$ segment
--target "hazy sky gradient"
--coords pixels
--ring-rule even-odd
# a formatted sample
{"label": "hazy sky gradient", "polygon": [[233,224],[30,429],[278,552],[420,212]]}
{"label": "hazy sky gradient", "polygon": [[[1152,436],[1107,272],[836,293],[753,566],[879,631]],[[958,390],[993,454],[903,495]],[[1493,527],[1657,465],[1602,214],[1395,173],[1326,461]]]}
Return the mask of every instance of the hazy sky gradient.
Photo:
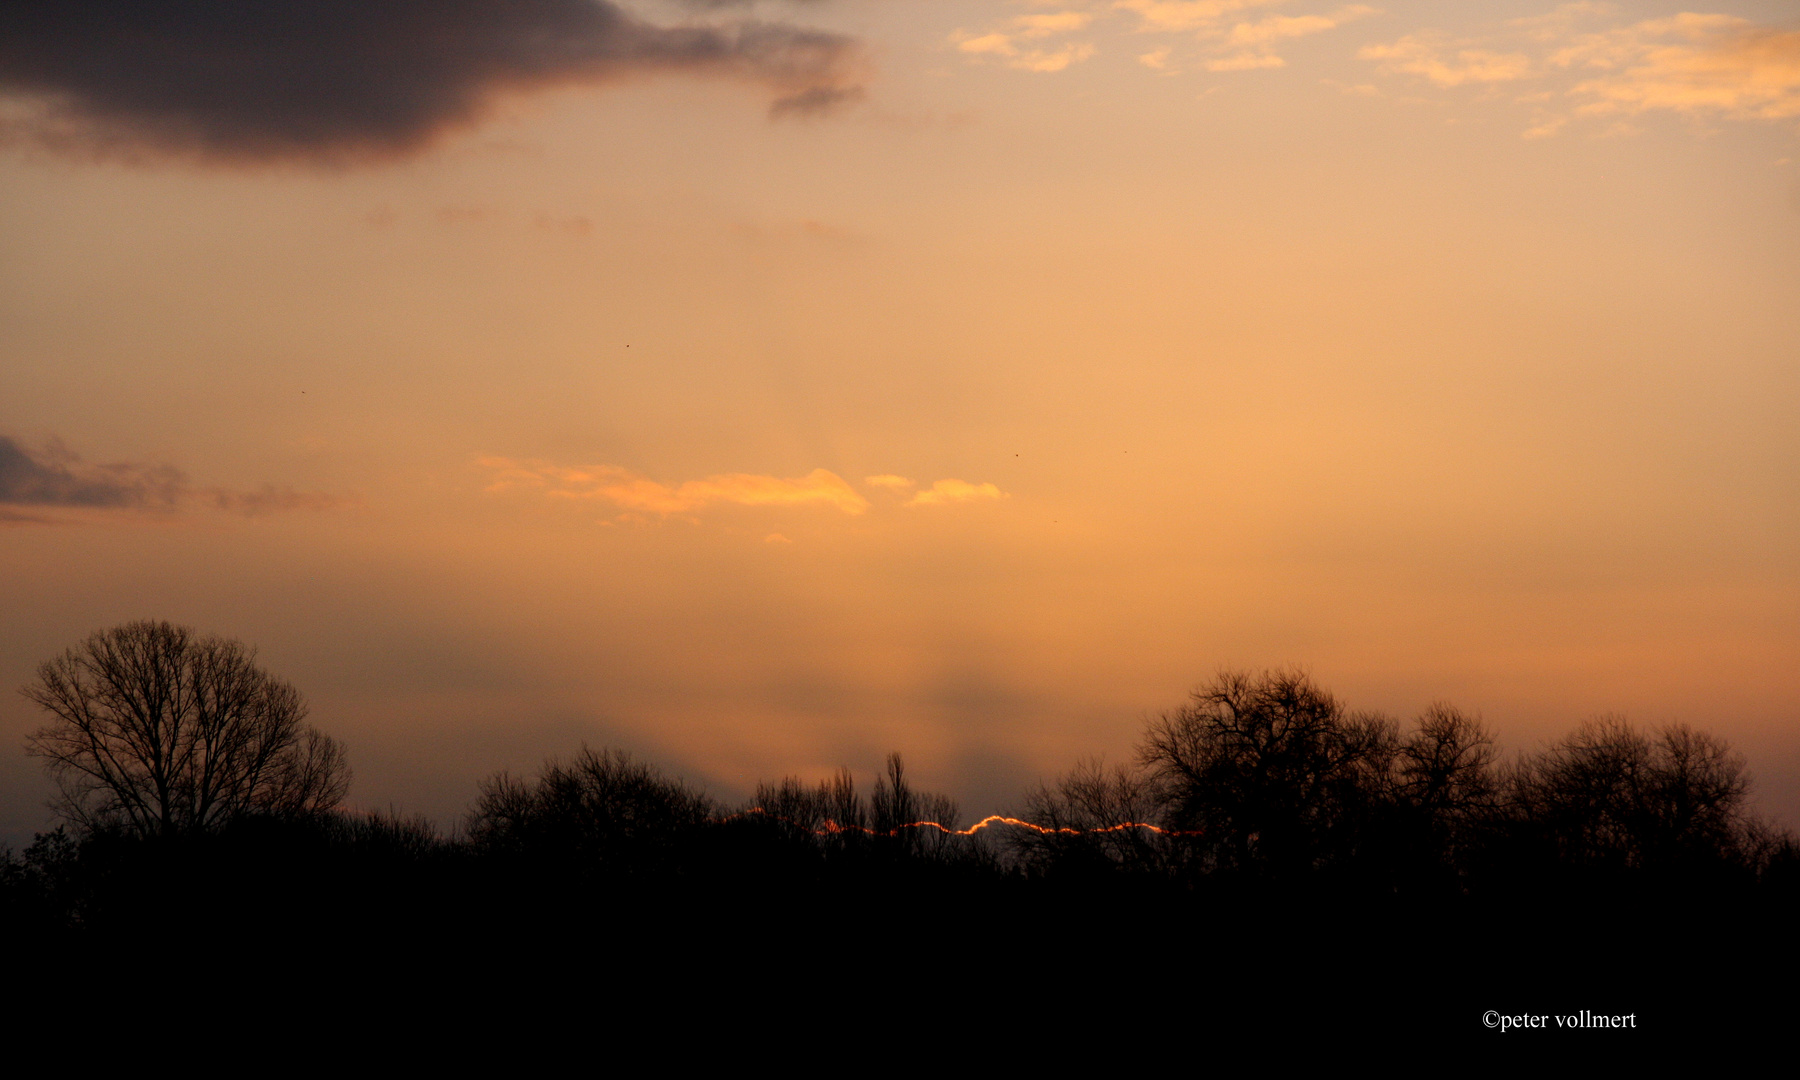
{"label": "hazy sky gradient", "polygon": [[[356,804],[458,816],[482,775],[594,743],[642,752],[729,799],[782,774],[874,769],[888,749],[975,814],[1015,808],[1025,788],[1089,753],[1128,756],[1145,722],[1222,666],[1304,665],[1352,705],[1410,717],[1438,698],[1482,714],[1510,749],[1533,748],[1600,711],[1712,729],[1748,756],[1766,807],[1800,825],[1800,27],[1790,4],[1333,3],[1225,0],[1073,4],[871,0],[688,6],[541,0],[520,27],[458,22],[453,56],[423,55],[378,19],[341,30],[322,0],[316,40],[280,60],[306,66],[342,45],[344,79],[253,87],[267,108],[159,80],[171,54],[238,72],[261,38],[164,27],[154,49],[60,39],[62,54],[0,49],[0,686],[101,627],[161,617],[248,641],[312,702],[312,722],[349,743]],[[21,747],[41,718],[10,692],[0,700],[0,823],[14,839],[46,825],[48,786]],[[388,53],[436,96],[386,111]]]}

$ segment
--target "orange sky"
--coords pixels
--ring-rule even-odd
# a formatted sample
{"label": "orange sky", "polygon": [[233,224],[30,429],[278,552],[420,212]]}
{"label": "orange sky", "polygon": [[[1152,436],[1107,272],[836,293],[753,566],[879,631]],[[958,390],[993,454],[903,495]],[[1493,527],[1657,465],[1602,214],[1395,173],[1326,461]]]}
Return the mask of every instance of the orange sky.
{"label": "orange sky", "polygon": [[[483,775],[593,743],[629,747],[733,800],[764,779],[877,767],[888,750],[975,815],[1017,808],[1024,789],[1090,753],[1127,757],[1145,721],[1222,666],[1302,665],[1352,705],[1410,717],[1438,698],[1482,714],[1510,749],[1532,748],[1600,711],[1712,729],[1746,753],[1768,808],[1800,824],[1800,26],[1789,4],[1335,4],[1296,0],[1125,0],[1085,4],[821,0],[817,4],[627,5],[629,33],[656,45],[655,63],[445,80],[440,111],[369,121],[309,85],[264,110],[220,116],[0,55],[0,683],[13,686],[95,628],[160,617],[245,640],[310,699],[314,723],[349,743],[356,804],[458,816]],[[22,752],[0,758],[7,836],[45,827],[48,786]],[[0,741],[18,748],[40,719],[19,697],[0,699]],[[691,27],[715,27],[727,60],[693,60]],[[593,0],[543,0],[539,7],[579,29]]]}

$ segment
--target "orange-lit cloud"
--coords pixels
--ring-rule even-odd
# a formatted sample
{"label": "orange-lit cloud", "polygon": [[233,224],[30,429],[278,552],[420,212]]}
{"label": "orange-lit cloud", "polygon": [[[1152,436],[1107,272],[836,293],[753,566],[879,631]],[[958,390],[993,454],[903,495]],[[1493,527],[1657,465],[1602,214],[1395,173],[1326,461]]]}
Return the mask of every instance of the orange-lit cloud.
{"label": "orange-lit cloud", "polygon": [[1377,9],[1364,5],[1351,5],[1329,15],[1282,16],[1268,16],[1255,23],[1237,23],[1225,38],[1226,44],[1238,47],[1268,45],[1276,41],[1311,35],[1333,29],[1347,22],[1377,14]]}
{"label": "orange-lit cloud", "polygon": [[1531,57],[1519,52],[1500,53],[1487,49],[1471,47],[1465,42],[1452,42],[1428,33],[1405,35],[1391,44],[1366,46],[1358,53],[1362,59],[1382,61],[1383,71],[1421,75],[1440,87],[1512,81],[1531,77],[1535,72]]}
{"label": "orange-lit cloud", "polygon": [[[1286,62],[1273,51],[1278,43],[1335,29],[1347,22],[1378,14],[1378,9],[1360,4],[1339,7],[1333,11],[1267,15],[1259,19],[1248,18],[1258,9],[1285,4],[1290,0],[1118,0],[1110,5],[1112,13],[1136,15],[1135,33],[1180,34],[1196,38],[1206,59],[1204,65],[1208,70],[1222,72],[1284,67]],[[1171,49],[1167,47],[1138,55],[1139,62],[1155,70],[1169,70]],[[1001,44],[981,39],[983,49]],[[1090,19],[1084,19],[1079,25],[1085,27]]]}
{"label": "orange-lit cloud", "polygon": [[[740,473],[720,474],[675,485],[663,484],[623,467],[608,465],[568,467],[542,461],[484,457],[478,463],[494,472],[494,480],[486,490],[496,493],[519,487],[537,489],[556,499],[608,501],[636,521],[644,514],[663,516],[695,513],[715,504],[782,507],[825,506],[856,516],[868,510],[871,503],[834,472],[819,468],[799,479]],[[944,505],[1009,497],[993,483],[974,483],[947,477],[912,495],[905,507]],[[893,474],[880,474],[864,478],[867,485],[903,493],[918,485],[911,479]],[[790,542],[787,537],[777,532],[764,538],[769,543]]]}
{"label": "orange-lit cloud", "polygon": [[894,490],[903,490],[915,486],[916,482],[908,478],[892,474],[883,474],[866,477],[864,481],[867,485]]}
{"label": "orange-lit cloud", "polygon": [[1138,55],[1138,61],[1143,65],[1159,71],[1167,70],[1169,66],[1168,62],[1172,49],[1167,46]]}
{"label": "orange-lit cloud", "polygon": [[1218,72],[1239,71],[1286,67],[1286,62],[1279,55],[1264,53],[1243,53],[1209,61],[1205,65],[1208,70]]}
{"label": "orange-lit cloud", "polygon": [[[1774,29],[1733,15],[1686,12],[1670,17],[1578,33],[1578,24],[1591,27],[1614,12],[1608,5],[1574,2],[1543,16],[1512,20],[1484,35],[1457,37],[1426,30],[1359,50],[1360,58],[1379,62],[1385,73],[1419,76],[1440,87],[1503,84],[1531,78],[1556,89],[1518,99],[1535,107],[1539,114],[1523,133],[1526,138],[1542,138],[1561,131],[1573,116],[1633,115],[1658,110],[1745,120],[1779,120],[1800,116],[1800,31]],[[1551,100],[1582,102],[1560,113],[1550,106]]]}
{"label": "orange-lit cloud", "polygon": [[1014,68],[1044,73],[1060,71],[1093,55],[1095,48],[1090,42],[1069,42],[1057,47],[1043,47],[1021,43],[1079,31],[1087,27],[1094,17],[1090,12],[1070,11],[1025,15],[1014,18],[1004,27],[981,35],[960,29],[950,36],[959,51],[974,57],[993,57]]}
{"label": "orange-lit cloud", "polygon": [[1093,19],[1092,13],[1077,11],[1020,16],[1013,21],[1022,37],[1039,37],[1084,29]]}
{"label": "orange-lit cloud", "polygon": [[1575,86],[1572,93],[1598,98],[1581,108],[1583,113],[1600,114],[1663,109],[1691,113],[1711,112],[1739,118],[1782,119],[1800,116],[1800,31],[1777,31],[1729,15],[1684,13],[1584,37],[1553,55],[1551,61],[1559,66],[1601,71],[1601,75]]}
{"label": "orange-lit cloud", "polygon": [[940,505],[984,499],[995,499],[1008,497],[993,483],[972,484],[958,479],[943,479],[935,482],[929,489],[918,493],[905,505],[912,506]]}
{"label": "orange-lit cloud", "polygon": [[517,485],[541,488],[554,498],[607,500],[623,510],[664,515],[695,512],[716,503],[752,506],[828,506],[852,515],[864,512],[870,504],[843,479],[828,470],[818,469],[801,478],[788,478],[742,473],[720,474],[671,486],[660,483],[620,466],[600,465],[573,469],[544,462],[489,457],[479,462],[498,473],[488,491],[500,491]]}
{"label": "orange-lit cloud", "polygon": [[1143,30],[1168,31],[1206,30],[1215,27],[1228,18],[1247,9],[1271,6],[1285,2],[1285,0],[1116,0],[1113,8],[1138,14]]}

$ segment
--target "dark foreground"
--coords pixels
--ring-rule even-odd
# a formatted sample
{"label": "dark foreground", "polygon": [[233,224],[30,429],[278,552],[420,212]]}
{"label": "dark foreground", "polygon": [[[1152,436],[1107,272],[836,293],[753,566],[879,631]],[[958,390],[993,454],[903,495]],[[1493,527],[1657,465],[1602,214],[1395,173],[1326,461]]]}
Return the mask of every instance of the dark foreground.
{"label": "dark foreground", "polygon": [[926,850],[883,836],[836,852],[755,820],[700,829],[681,847],[594,862],[444,842],[415,824],[335,818],[246,822],[220,835],[157,840],[46,838],[9,862],[4,892],[12,982],[40,1023],[63,1024],[101,1000],[120,1015],[101,1032],[186,1028],[198,1013],[221,1038],[293,1039],[296,1027],[330,1039],[352,1028],[395,1039],[395,1026],[430,1022],[436,1038],[494,1039],[509,1032],[654,1044],[661,1055],[708,1054],[723,1030],[746,1052],[800,1052],[826,1038],[919,1053],[920,1042],[978,1035],[986,1053],[1132,1058],[1176,1046],[1185,1055],[1252,1048],[1261,1061],[1321,1052],[1384,1057],[1450,1038],[1509,1052],[1554,1044],[1607,1054],[1670,1044],[1759,1042],[1786,1028],[1784,985],[1795,967],[1795,880],[1780,873],[1698,876],[1556,873],[1460,888],[1399,890],[1324,876],[1286,882],[1027,871],[973,845]]}

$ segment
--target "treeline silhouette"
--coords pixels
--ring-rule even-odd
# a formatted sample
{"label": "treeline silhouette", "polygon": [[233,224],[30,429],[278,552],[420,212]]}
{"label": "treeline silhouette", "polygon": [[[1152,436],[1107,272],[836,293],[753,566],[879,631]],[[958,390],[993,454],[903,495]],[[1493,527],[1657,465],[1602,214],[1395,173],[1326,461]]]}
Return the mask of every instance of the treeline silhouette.
{"label": "treeline silhouette", "polygon": [[1800,843],[1752,813],[1746,763],[1717,738],[1681,725],[1645,730],[1616,717],[1590,721],[1548,747],[1502,760],[1480,720],[1441,704],[1409,723],[1349,710],[1299,671],[1225,672],[1149,724],[1134,760],[1110,766],[1090,758],[1024,796],[1010,818],[970,828],[951,799],[916,790],[898,753],[866,791],[846,770],[819,784],[792,778],[762,784],[749,802],[730,806],[619,750],[586,748],[529,776],[492,775],[454,836],[417,817],[278,807],[178,831],[80,817],[0,860],[0,915],[43,965],[146,955],[173,942],[222,964],[240,952],[380,956],[418,978],[499,977],[507,963],[599,964],[647,994],[677,993],[692,967],[762,973],[770,1007],[846,963],[885,957],[911,972],[888,986],[927,988],[933,971],[963,979],[966,989],[1057,1001],[1070,985],[1104,987],[1153,1011],[1203,1007],[1247,1023],[1306,1001],[1339,1003],[1314,1026],[1399,1008],[1476,1031],[1481,1002],[1503,1009],[1605,1008],[1697,1024],[1739,998],[1699,989],[1734,984],[1748,961],[1719,938],[1721,925],[1768,948],[1792,948],[1789,914],[1800,897]]}

